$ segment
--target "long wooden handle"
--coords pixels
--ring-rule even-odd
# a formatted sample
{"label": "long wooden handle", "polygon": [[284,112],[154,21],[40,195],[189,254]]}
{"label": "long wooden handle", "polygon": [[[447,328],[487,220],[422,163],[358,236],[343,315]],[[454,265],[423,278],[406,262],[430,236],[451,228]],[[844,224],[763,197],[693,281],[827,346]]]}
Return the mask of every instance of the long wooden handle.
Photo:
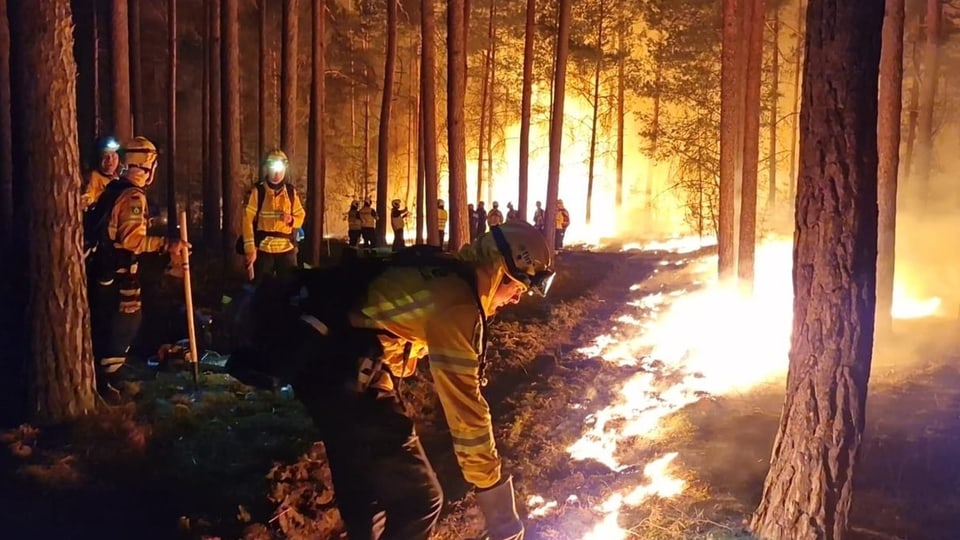
{"label": "long wooden handle", "polygon": [[179,222],[180,238],[182,242],[182,264],[188,337],[190,349],[190,360],[193,365],[193,377],[195,386],[198,382],[199,374],[199,361],[197,348],[193,306],[191,277],[190,273],[188,241],[187,216],[186,211],[181,211],[179,218]]}

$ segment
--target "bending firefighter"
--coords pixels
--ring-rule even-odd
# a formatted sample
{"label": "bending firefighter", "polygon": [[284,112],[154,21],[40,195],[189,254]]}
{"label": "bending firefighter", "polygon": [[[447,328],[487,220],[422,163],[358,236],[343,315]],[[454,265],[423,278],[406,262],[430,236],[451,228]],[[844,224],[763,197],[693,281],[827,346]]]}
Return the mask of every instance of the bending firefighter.
{"label": "bending firefighter", "polygon": [[[545,295],[553,281],[553,252],[533,226],[518,222],[496,226],[454,255],[419,254],[417,246],[401,252],[369,276],[351,301],[332,297],[357,270],[349,267],[311,283],[308,272],[301,275],[299,316],[301,323],[289,341],[294,351],[270,351],[269,358],[293,358],[293,387],[316,423],[327,452],[338,505],[351,539],[427,540],[435,526],[443,501],[441,488],[398,391],[401,379],[415,374],[418,360],[427,357],[435,389],[451,432],[454,451],[465,480],[476,487],[478,503],[485,519],[488,540],[520,540],[525,532],[516,510],[512,478],[501,470],[501,461],[494,441],[490,408],[481,393],[485,367],[486,320],[502,307],[517,302],[525,293]],[[280,304],[289,303],[288,296],[278,295]],[[260,310],[268,321],[277,317]]]}
{"label": "bending firefighter", "polygon": [[125,146],[125,168],[122,176],[116,181],[110,183],[100,197],[97,206],[104,214],[98,225],[99,242],[90,262],[91,280],[96,280],[93,290],[93,323],[94,349],[98,370],[98,389],[107,397],[116,396],[115,383],[123,378],[121,368],[125,363],[127,352],[139,329],[141,318],[141,291],[138,276],[139,259],[142,254],[167,252],[178,257],[183,247],[180,240],[148,235],[147,200],[144,189],[152,183],[157,165],[157,148],[145,137],[136,137]]}
{"label": "bending firefighter", "polygon": [[296,234],[305,221],[305,211],[293,185],[285,181],[288,162],[286,154],[280,150],[273,150],[267,155],[262,168],[262,179],[249,192],[242,220],[242,239],[238,250],[243,254],[245,264],[255,279],[284,273],[297,267]]}

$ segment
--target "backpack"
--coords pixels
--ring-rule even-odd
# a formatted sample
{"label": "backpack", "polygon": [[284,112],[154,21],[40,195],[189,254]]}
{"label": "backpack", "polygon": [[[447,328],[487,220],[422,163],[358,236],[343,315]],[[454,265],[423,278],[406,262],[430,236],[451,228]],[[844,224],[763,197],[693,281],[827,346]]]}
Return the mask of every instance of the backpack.
{"label": "backpack", "polygon": [[[258,219],[264,203],[266,188],[262,181],[254,185],[258,195],[257,211],[253,219],[254,240],[257,245],[267,236],[280,237],[287,238],[293,241],[297,241],[297,231],[287,234],[271,232],[257,231]],[[295,189],[293,185],[289,183],[284,184],[288,196],[292,206],[295,195]],[[242,235],[236,239],[235,250],[238,255],[244,255],[243,242]]]}
{"label": "backpack", "polygon": [[83,217],[84,246],[84,253],[88,268],[88,275],[97,280],[110,279],[121,265],[120,256],[112,238],[109,237],[109,224],[113,209],[120,196],[129,189],[134,189],[144,194],[144,190],[125,179],[119,178],[108,183],[103,193],[94,205],[86,211]]}
{"label": "backpack", "polygon": [[[333,267],[316,269],[299,269],[290,276],[265,279],[253,291],[244,308],[245,313],[235,318],[243,321],[244,328],[233,329],[230,333],[239,339],[229,345],[231,356],[227,371],[243,383],[260,388],[273,389],[292,383],[305,370],[307,358],[297,350],[307,341],[314,341],[309,350],[324,350],[329,356],[352,346],[370,346],[370,337],[382,331],[353,328],[347,315],[365,299],[369,285],[390,267],[419,266],[442,268],[464,279],[476,290],[476,275],[472,268],[434,246],[415,245],[381,258],[354,258],[345,260]],[[306,315],[323,324],[329,330],[323,335],[303,322],[301,318]],[[340,366],[331,367],[338,375],[349,376],[349,370],[356,365],[345,362]],[[483,311],[477,296],[478,310]]]}

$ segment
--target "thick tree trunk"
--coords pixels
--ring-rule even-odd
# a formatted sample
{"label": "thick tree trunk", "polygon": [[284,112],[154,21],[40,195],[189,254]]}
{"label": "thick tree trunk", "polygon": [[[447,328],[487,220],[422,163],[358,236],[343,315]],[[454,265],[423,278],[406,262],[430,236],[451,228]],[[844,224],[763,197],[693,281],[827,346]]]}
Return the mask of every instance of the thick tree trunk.
{"label": "thick tree trunk", "polygon": [[[426,241],[431,245],[439,245],[439,228],[437,210],[438,191],[436,113],[436,77],[435,17],[433,0],[421,0],[421,67],[420,71],[421,85],[421,116],[424,171],[424,190],[426,217]],[[453,207],[452,200],[449,207]]]}
{"label": "thick tree trunk", "polygon": [[[168,78],[167,111],[166,188],[168,231],[171,237],[178,237],[176,233],[179,213],[177,209],[176,188],[176,134],[177,124],[176,120],[177,70],[177,18],[176,0],[167,0],[168,36]],[[189,203],[186,209],[189,213]],[[133,0],[135,4],[139,0]]]}
{"label": "thick tree trunk", "polygon": [[[481,80],[481,102],[478,143],[477,160],[477,169],[476,202],[483,201],[484,163],[485,139],[487,127],[487,106],[489,87],[489,70],[490,52],[489,47],[484,53]],[[492,15],[490,21],[492,26]]]}
{"label": "thick tree trunk", "polygon": [[[425,225],[425,221],[424,206],[426,197],[425,194],[425,170],[422,111],[422,107],[418,106],[417,112],[418,116],[417,127],[417,151],[418,157],[417,161],[416,204],[415,216],[416,224],[416,229],[415,240],[416,244],[423,244],[425,239],[423,234]],[[422,99],[422,93],[418,98],[418,104]]]}
{"label": "thick tree trunk", "polygon": [[750,16],[745,19],[747,54],[745,96],[743,126],[743,171],[737,267],[739,290],[746,295],[752,295],[753,290],[756,235],[756,223],[759,159],[759,142],[761,78],[765,0],[746,0],[744,13]]}
{"label": "thick tree trunk", "polygon": [[240,201],[241,193],[237,185],[243,182],[241,175],[240,122],[240,99],[239,82],[240,78],[239,59],[239,0],[222,0],[221,22],[223,35],[223,41],[221,50],[222,74],[221,84],[223,137],[222,142],[223,167],[222,172],[223,236],[222,251],[225,261],[237,261],[234,250],[235,239],[240,235]]}
{"label": "thick tree trunk", "polygon": [[933,116],[939,79],[940,47],[939,43],[942,23],[942,7],[941,0],[927,0],[925,39],[923,58],[923,72],[920,89],[919,102],[918,134],[917,138],[915,182],[916,189],[915,194],[922,208],[928,203],[929,193],[929,180],[932,166]]}
{"label": "thick tree trunk", "polygon": [[[11,109],[10,32],[7,15],[7,0],[0,0],[0,248],[5,253],[9,253],[13,244],[13,210],[14,206],[13,195],[13,167]],[[6,285],[8,280],[4,279],[4,283],[0,287],[1,292]],[[5,271],[0,277],[6,278]]]}
{"label": "thick tree trunk", "polygon": [[[449,246],[451,251],[457,251],[463,245],[469,243],[466,188],[466,161],[464,111],[467,61],[466,63],[466,15],[467,9],[465,0],[449,0],[447,4],[447,88],[447,114],[449,181]],[[427,181],[429,190],[430,177]],[[430,222],[428,213],[428,228]]]}
{"label": "thick tree trunk", "polygon": [[536,12],[536,0],[527,0],[526,9],[522,85],[521,94],[521,120],[519,150],[519,196],[517,209],[521,220],[526,220],[528,202],[529,180],[529,163],[530,133],[532,109],[532,87],[533,73]]}
{"label": "thick tree trunk", "polygon": [[283,30],[281,39],[283,60],[281,66],[282,77],[281,88],[281,112],[280,116],[281,124],[281,147],[292,159],[296,154],[296,117],[298,77],[299,68],[297,63],[298,55],[298,12],[299,0],[284,0],[282,19]]}
{"label": "thick tree trunk", "polygon": [[[419,97],[417,93],[419,78],[417,59],[417,45],[414,39],[409,60],[412,72],[409,78],[408,121],[407,130],[407,179],[404,200],[405,206],[409,207],[409,200],[412,183],[416,190],[416,177],[417,171],[413,169],[414,161],[414,151],[419,156],[420,147],[419,126]],[[414,204],[416,211],[421,211],[418,202]],[[419,157],[415,160],[419,166]]]}
{"label": "thick tree trunk", "polygon": [[742,109],[741,90],[743,86],[742,71],[738,63],[740,59],[741,23],[740,16],[742,12],[740,3],[751,0],[723,0],[722,60],[721,66],[720,162],[718,240],[718,274],[721,281],[733,279],[736,275],[737,259],[735,241],[735,201],[738,170],[739,132],[739,122],[742,117]]}
{"label": "thick tree trunk", "polygon": [[[919,97],[920,89],[919,66],[915,60],[910,78],[911,82],[908,99],[907,123],[906,130],[907,128],[902,171],[904,178],[908,179],[908,185],[914,183],[909,181],[911,178],[915,145],[919,112]],[[916,49],[916,43],[915,41],[912,48]],[[914,59],[916,59],[916,52],[914,49]]]}
{"label": "thick tree trunk", "polygon": [[863,434],[874,329],[877,233],[877,102],[881,27],[884,9],[881,2],[851,2],[844,0],[810,0],[801,121],[801,172],[797,202],[794,259],[794,316],[786,397],[761,503],[750,525],[757,537],[805,540],[832,540],[844,537],[851,507],[853,478]]}
{"label": "thick tree trunk", "polygon": [[95,138],[101,136],[102,122],[101,87],[101,43],[100,20],[98,7],[98,3],[94,3],[91,8],[92,16],[92,29],[93,63],[92,70],[93,74],[92,81],[92,94],[93,134]]}
{"label": "thick tree trunk", "polygon": [[620,20],[617,22],[618,28],[617,45],[617,130],[616,153],[616,184],[615,205],[618,212],[622,209],[623,201],[623,183],[624,149],[625,105],[625,60],[626,54],[624,43],[626,36],[626,22],[623,7],[623,0],[618,0],[618,8],[617,12]]}
{"label": "thick tree trunk", "polygon": [[604,1],[600,0],[599,5],[599,18],[596,43],[598,56],[595,66],[593,95],[592,96],[593,106],[591,124],[591,134],[588,161],[588,178],[587,187],[585,221],[588,226],[591,222],[592,212],[592,201],[595,169],[597,129],[599,110],[600,76],[602,71],[603,57],[603,20],[605,16]]}
{"label": "thick tree trunk", "polygon": [[209,66],[210,42],[210,26],[209,22],[210,12],[210,0],[202,0],[203,15],[202,44],[202,77],[201,100],[201,176],[202,226],[204,234],[204,242],[209,240],[207,229],[208,216],[207,203],[208,189],[207,184],[210,173],[209,163],[210,159],[210,72]]}
{"label": "thick tree trunk", "polygon": [[268,117],[267,112],[269,83],[271,75],[268,65],[269,52],[268,39],[268,0],[259,0],[259,33],[258,84],[258,141],[257,150],[258,154],[268,152],[267,148],[268,144],[267,127]]}
{"label": "thick tree trunk", "polygon": [[[495,25],[491,27],[490,41],[491,41],[489,86],[487,114],[486,155],[487,162],[486,171],[487,199],[492,201],[494,198],[493,189],[494,185],[493,152],[493,135],[495,127],[496,85],[496,74],[497,42],[496,27]],[[496,12],[492,0],[491,1],[492,18],[496,16]]]}
{"label": "thick tree trunk", "polygon": [[111,15],[111,34],[113,99],[114,133],[122,141],[126,141],[133,136],[130,87],[130,65],[128,14],[128,0],[113,0]]}
{"label": "thick tree trunk", "polygon": [[143,73],[142,69],[141,14],[141,0],[129,0],[130,60],[131,98],[132,105],[133,131],[142,130],[144,126],[143,113],[144,106],[143,101],[142,81]]}
{"label": "thick tree trunk", "polygon": [[24,224],[29,250],[27,269],[30,282],[26,317],[29,322],[30,380],[29,409],[36,422],[49,423],[74,419],[92,410],[95,403],[93,360],[89,328],[90,324],[81,242],[80,169],[76,115],[76,67],[73,50],[73,25],[69,0],[36,0],[14,3],[18,27],[13,48],[23,59],[18,65],[17,81],[21,104],[30,114],[23,115],[20,137],[27,142],[26,164],[32,176],[28,190],[29,218]]}
{"label": "thick tree trunk", "polygon": [[325,18],[326,7],[324,0],[312,0],[313,23],[312,28],[312,55],[309,144],[310,148],[308,159],[309,181],[307,218],[309,223],[310,249],[311,262],[315,266],[319,265],[324,231],[325,203],[325,174],[326,170],[325,139]]}
{"label": "thick tree trunk", "polygon": [[221,55],[221,31],[220,27],[221,11],[221,0],[207,0],[209,4],[209,15],[208,24],[210,36],[208,44],[209,117],[208,121],[209,139],[208,173],[203,180],[204,234],[207,245],[210,249],[216,249],[231,239],[226,238],[222,222],[222,150],[221,93],[222,81],[220,65]]}
{"label": "thick tree trunk", "polygon": [[774,7],[772,28],[771,71],[770,93],[769,97],[771,108],[769,132],[768,181],[767,212],[771,212],[775,208],[777,195],[777,134],[779,122],[778,113],[780,68],[779,63],[780,57],[779,40],[779,32],[780,24],[779,9]]}
{"label": "thick tree trunk", "polygon": [[878,223],[877,286],[877,323],[880,329],[887,331],[892,327],[891,312],[893,297],[897,198],[902,102],[903,58],[903,45],[905,10],[905,0],[886,0],[886,13],[884,19],[880,68],[878,108]]}
{"label": "thick tree trunk", "polygon": [[797,156],[798,151],[800,92],[803,52],[803,32],[804,16],[806,12],[805,0],[800,1],[795,29],[796,37],[794,71],[792,104],[793,114],[790,153],[789,205],[794,205],[796,196],[796,187],[797,179],[796,168],[798,164]]}
{"label": "thick tree trunk", "polygon": [[377,212],[380,218],[377,222],[376,234],[380,245],[386,245],[386,233],[388,221],[388,208],[387,203],[389,183],[389,160],[390,140],[389,131],[394,90],[395,68],[397,53],[397,4],[398,0],[387,0],[387,34],[386,55],[384,71],[384,86],[382,96],[379,124],[378,143],[377,196],[376,204]]}
{"label": "thick tree trunk", "polygon": [[553,84],[553,104],[551,114],[550,142],[548,176],[545,218],[545,231],[548,245],[555,246],[555,226],[559,193],[560,166],[563,134],[566,71],[569,48],[571,9],[571,0],[560,0],[559,11],[555,69]]}

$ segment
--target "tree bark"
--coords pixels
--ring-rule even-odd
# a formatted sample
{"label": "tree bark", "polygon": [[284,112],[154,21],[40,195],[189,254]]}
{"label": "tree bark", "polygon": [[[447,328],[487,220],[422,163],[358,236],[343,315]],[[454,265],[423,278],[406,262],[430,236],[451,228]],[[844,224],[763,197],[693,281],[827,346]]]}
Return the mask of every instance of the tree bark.
{"label": "tree bark", "polygon": [[528,202],[529,180],[529,163],[530,133],[532,109],[532,89],[533,73],[536,12],[536,0],[527,0],[526,9],[521,103],[521,120],[519,150],[519,195],[517,208],[521,220],[526,220]]}
{"label": "tree bark", "polygon": [[[495,112],[497,48],[497,40],[496,27],[494,23],[490,30],[490,70],[487,115],[487,125],[486,150],[487,162],[486,171],[487,199],[493,201],[494,197],[493,189],[494,185],[493,166],[493,147],[492,136],[495,126]],[[491,0],[491,19],[495,18],[496,14],[493,0]]]}
{"label": "tree bark", "polygon": [[739,131],[738,126],[742,113],[740,96],[743,83],[741,79],[741,69],[738,65],[740,58],[741,25],[740,16],[742,12],[740,2],[749,0],[723,0],[723,19],[721,73],[720,165],[719,195],[718,244],[718,274],[721,281],[733,279],[736,275],[737,259],[735,241],[735,202],[738,168]]}
{"label": "tree bark", "polygon": [[877,323],[881,330],[889,331],[892,325],[891,312],[893,299],[897,198],[902,102],[903,58],[903,45],[905,10],[905,0],[886,0],[886,11],[884,19],[880,68],[878,108],[878,236],[877,275]]}
{"label": "tree bark", "polygon": [[310,130],[309,136],[310,142],[309,163],[308,218],[310,225],[310,255],[313,266],[319,265],[324,231],[325,201],[325,54],[325,0],[312,0],[313,23],[312,28],[312,60]]}
{"label": "tree bark", "polygon": [[133,122],[131,110],[130,79],[130,62],[128,16],[128,0],[113,0],[111,16],[111,40],[113,75],[113,107],[114,133],[123,142],[133,137]]}
{"label": "tree bark", "polygon": [[281,93],[281,147],[290,156],[296,156],[296,117],[298,72],[297,55],[298,33],[298,12],[299,0],[283,0],[283,12],[282,51],[283,59],[281,67],[282,74]]}
{"label": "tree bark", "polygon": [[17,81],[21,103],[31,114],[24,115],[19,136],[26,142],[26,163],[32,177],[28,190],[29,218],[24,224],[29,248],[27,269],[29,278],[27,311],[30,367],[29,409],[36,422],[53,423],[74,419],[93,410],[95,402],[94,373],[84,267],[81,246],[80,169],[76,115],[76,67],[73,50],[73,25],[69,0],[36,0],[14,3],[18,27],[13,48],[23,59],[18,65]]}
{"label": "tree bark", "polygon": [[592,201],[594,181],[596,150],[597,128],[599,109],[600,78],[603,62],[603,20],[605,16],[605,9],[604,0],[599,0],[599,18],[596,43],[598,57],[595,65],[591,130],[591,134],[588,161],[588,180],[587,187],[585,221],[588,226],[591,222],[592,212]]}
{"label": "tree bark", "polygon": [[209,4],[209,15],[208,24],[210,36],[208,47],[209,117],[208,121],[209,141],[208,171],[203,181],[204,231],[205,240],[210,249],[214,249],[232,240],[226,237],[222,221],[222,146],[223,142],[221,116],[222,110],[221,95],[222,81],[220,65],[221,55],[221,0],[207,0]]}
{"label": "tree bark", "polygon": [[911,75],[911,83],[908,98],[907,125],[907,129],[902,170],[905,178],[909,180],[911,178],[916,137],[919,112],[919,97],[920,89],[919,66],[916,60],[916,42],[913,43],[914,55],[913,69]]}
{"label": "tree bark", "polygon": [[743,125],[743,170],[737,268],[739,290],[746,295],[752,295],[753,290],[756,235],[756,223],[759,159],[759,141],[761,78],[765,0],[745,0],[745,13],[749,15],[745,20],[747,53],[745,99]]}
{"label": "tree bark", "polygon": [[416,226],[415,242],[419,245],[424,243],[425,238],[423,234],[424,230],[425,222],[424,206],[426,198],[425,193],[425,171],[424,148],[423,134],[422,107],[418,105],[422,100],[422,93],[418,97],[417,122],[417,161],[416,206],[415,214]]}
{"label": "tree bark", "polygon": [[797,179],[796,168],[798,164],[797,155],[798,151],[800,91],[803,53],[803,33],[804,15],[806,11],[805,0],[800,0],[795,28],[796,39],[794,69],[793,92],[791,103],[793,110],[790,155],[789,198],[789,204],[793,205],[796,198],[796,189]]}
{"label": "tree bark", "polygon": [[853,476],[862,439],[873,341],[876,277],[877,221],[877,121],[878,70],[883,4],[879,2],[851,2],[844,0],[810,0],[801,117],[801,171],[797,201],[794,258],[794,317],[785,402],[761,501],[750,527],[759,538],[776,538],[832,540],[844,537],[852,499]]}
{"label": "tree bark", "polygon": [[240,235],[240,192],[237,185],[241,181],[240,117],[239,62],[239,0],[222,0],[221,22],[223,35],[223,41],[221,49],[222,75],[221,81],[223,138],[222,143],[222,154],[223,162],[222,177],[223,233],[222,253],[226,261],[236,260],[234,249],[235,239]]}
{"label": "tree bark", "polygon": [[487,47],[484,52],[481,81],[481,102],[477,162],[477,182],[476,201],[484,201],[483,188],[485,178],[484,171],[484,153],[488,146],[486,143],[489,138],[490,127],[488,123],[488,104],[492,90],[491,73],[494,18],[494,0],[491,0],[489,13],[487,33]]}
{"label": "tree bark", "polygon": [[258,89],[258,144],[257,149],[258,153],[267,153],[267,118],[268,92],[270,76],[268,65],[268,26],[267,22],[268,16],[268,0],[259,0],[259,28]]}
{"label": "tree bark", "polygon": [[771,107],[769,130],[768,182],[767,212],[772,212],[776,205],[777,191],[777,134],[779,122],[778,113],[780,68],[779,63],[780,58],[779,38],[780,20],[778,7],[774,7],[772,28],[771,71],[771,85],[769,98]]}
{"label": "tree bark", "polygon": [[[177,124],[176,120],[177,68],[177,18],[176,0],[167,0],[168,36],[168,79],[167,112],[166,187],[168,231],[171,237],[180,236],[176,233],[179,213],[177,209],[176,188],[176,134]],[[133,0],[135,4],[139,0]],[[187,208],[189,213],[189,204]]]}
{"label": "tree bark", "polygon": [[438,189],[436,115],[436,82],[435,78],[436,62],[435,29],[435,16],[433,0],[421,0],[421,67],[420,71],[421,87],[421,116],[424,171],[424,188],[427,242],[431,245],[439,245],[439,228],[437,211]]}
{"label": "tree bark", "polygon": [[95,138],[101,136],[102,124],[102,114],[100,82],[101,82],[100,25],[100,18],[98,14],[98,6],[95,2],[91,9],[92,17],[93,63],[92,69],[93,73],[92,82],[92,93],[93,101],[92,105],[93,123],[93,134]]}
{"label": "tree bark", "polygon": [[144,125],[143,115],[142,66],[141,15],[141,0],[128,0],[129,4],[130,56],[130,70],[133,131],[141,130]]}
{"label": "tree bark", "polygon": [[940,48],[939,43],[941,32],[942,7],[941,0],[927,0],[925,42],[923,58],[923,74],[921,80],[919,100],[918,134],[917,138],[915,184],[917,189],[915,194],[922,208],[928,203],[929,191],[929,180],[932,166],[933,116],[939,79]]}
{"label": "tree bark", "polygon": [[201,32],[202,40],[202,77],[201,100],[201,197],[202,205],[201,209],[204,240],[209,246],[209,238],[207,230],[208,212],[208,189],[207,185],[210,171],[210,68],[208,59],[210,54],[210,0],[202,0],[203,16],[203,28]]}
{"label": "tree bark", "polygon": [[388,219],[388,208],[387,203],[389,183],[389,143],[390,139],[389,130],[394,90],[395,68],[397,52],[397,4],[398,0],[387,0],[387,45],[384,72],[384,82],[379,123],[378,144],[377,197],[376,205],[380,218],[377,222],[376,234],[380,245],[386,245],[386,234]]}
{"label": "tree bark", "polygon": [[[466,13],[467,9],[465,0],[449,0],[447,4],[447,89],[447,123],[448,139],[449,191],[448,220],[450,235],[449,246],[451,251],[458,251],[461,246],[469,242],[466,188],[466,163],[464,111],[467,69],[466,56]],[[428,176],[427,181],[429,190],[430,180]],[[428,227],[430,227],[430,220],[428,215]]]}
{"label": "tree bark", "polygon": [[553,103],[551,115],[550,143],[547,190],[544,230],[548,245],[555,246],[555,226],[559,193],[560,164],[563,129],[566,73],[570,34],[571,0],[560,0],[559,11],[555,69],[553,87]]}
{"label": "tree bark", "polygon": [[[11,111],[10,30],[7,15],[7,0],[0,0],[0,248],[5,253],[10,253],[13,245],[13,211],[14,207],[13,194],[13,167]],[[4,279],[4,285],[0,287],[1,291],[5,286],[8,280]],[[6,278],[5,271],[0,277]]]}
{"label": "tree bark", "polygon": [[626,36],[626,21],[623,6],[623,0],[618,0],[618,11],[617,60],[617,129],[616,154],[616,184],[615,205],[618,212],[623,208],[623,182],[624,148],[625,106],[625,60],[626,54],[624,43]]}

